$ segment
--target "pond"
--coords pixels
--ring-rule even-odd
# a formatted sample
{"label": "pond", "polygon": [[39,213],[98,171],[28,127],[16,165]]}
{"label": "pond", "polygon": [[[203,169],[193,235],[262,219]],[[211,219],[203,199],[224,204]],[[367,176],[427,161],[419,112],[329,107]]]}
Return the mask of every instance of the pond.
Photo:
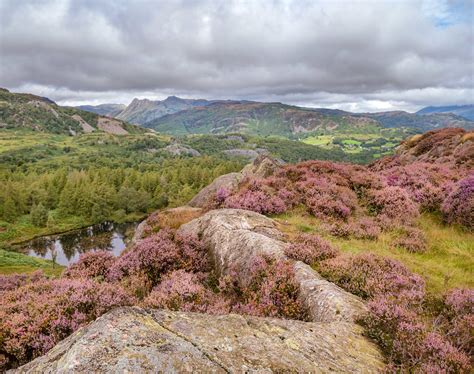
{"label": "pond", "polygon": [[78,261],[80,254],[94,250],[107,250],[117,256],[125,249],[128,242],[133,236],[135,230],[140,222],[124,223],[119,224],[111,222],[105,222],[91,226],[82,229],[70,231],[65,233],[48,236],[39,237],[27,242],[17,245],[19,251],[28,255],[45,259],[53,260],[57,263],[65,266]]}

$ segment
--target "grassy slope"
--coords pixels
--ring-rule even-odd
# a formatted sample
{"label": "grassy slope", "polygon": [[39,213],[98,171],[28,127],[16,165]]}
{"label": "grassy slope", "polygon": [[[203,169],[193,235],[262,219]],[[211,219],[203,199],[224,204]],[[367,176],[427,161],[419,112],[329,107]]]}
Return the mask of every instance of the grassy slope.
{"label": "grassy slope", "polygon": [[64,267],[53,263],[52,261],[40,259],[15,252],[0,249],[0,274],[29,273],[38,270],[42,270],[46,275],[53,276],[59,276],[64,269]]}
{"label": "grassy slope", "polygon": [[351,253],[371,252],[399,260],[411,270],[421,275],[426,279],[428,292],[438,293],[454,287],[464,286],[474,288],[474,234],[465,231],[457,227],[444,225],[438,215],[426,213],[421,215],[418,221],[418,225],[426,234],[428,242],[428,250],[422,254],[408,253],[405,249],[391,247],[391,243],[397,234],[393,233],[383,233],[377,241],[352,239],[341,239],[325,234],[323,230],[319,229],[321,221],[299,210],[277,216],[276,219],[282,224],[281,228],[291,236],[299,232],[315,232],[327,238],[344,252]]}

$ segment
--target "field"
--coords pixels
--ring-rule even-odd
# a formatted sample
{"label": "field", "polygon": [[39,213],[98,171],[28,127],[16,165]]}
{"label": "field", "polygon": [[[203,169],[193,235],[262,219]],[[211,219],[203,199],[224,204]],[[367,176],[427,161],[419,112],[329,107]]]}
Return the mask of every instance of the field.
{"label": "field", "polygon": [[449,289],[456,287],[474,287],[474,235],[459,227],[442,224],[439,214],[423,213],[416,224],[425,232],[428,243],[426,253],[409,253],[405,249],[395,248],[391,244],[398,234],[392,232],[384,233],[376,240],[365,240],[352,238],[348,239],[342,239],[326,234],[324,230],[320,229],[322,222],[304,211],[296,210],[275,217],[280,224],[283,231],[292,236],[300,232],[316,233],[326,238],[344,252],[353,253],[371,252],[401,261],[412,271],[423,276],[427,283],[427,291],[433,294],[440,294]]}
{"label": "field", "polygon": [[325,149],[332,150],[342,150],[344,153],[352,155],[359,155],[364,153],[368,153],[374,159],[387,155],[393,154],[395,147],[404,139],[412,133],[410,130],[400,128],[394,129],[382,129],[377,127],[369,126],[365,132],[352,132],[348,129],[340,129],[337,133],[331,134],[312,135],[301,139],[302,143],[318,146]]}

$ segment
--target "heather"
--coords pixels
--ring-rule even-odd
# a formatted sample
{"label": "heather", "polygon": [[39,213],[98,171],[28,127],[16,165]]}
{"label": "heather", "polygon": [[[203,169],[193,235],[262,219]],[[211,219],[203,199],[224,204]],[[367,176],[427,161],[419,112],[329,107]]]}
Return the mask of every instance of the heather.
{"label": "heather", "polygon": [[44,354],[58,342],[79,328],[116,306],[131,305],[135,300],[121,288],[116,285],[105,283],[99,283],[85,279],[63,279],[49,279],[31,280],[25,284],[1,293],[0,316],[0,360],[6,367],[10,367],[27,362],[37,356]]}
{"label": "heather", "polygon": [[425,293],[425,283],[421,277],[412,273],[402,264],[396,261],[371,254],[362,254],[339,256],[320,263],[317,268],[323,276],[347,290],[368,300],[369,313],[359,319],[366,328],[366,334],[377,342],[390,360],[390,368],[395,371],[423,373],[428,372],[445,372],[449,373],[468,372],[470,367],[469,356],[472,352],[472,338],[470,333],[474,316],[472,290],[453,290],[446,297],[444,301],[445,308],[433,319],[425,319],[431,312]]}
{"label": "heather", "polygon": [[447,196],[442,205],[442,211],[444,219],[448,223],[456,223],[465,226],[470,229],[474,229],[474,174],[471,175],[461,180],[453,186],[452,192]]}
{"label": "heather", "polygon": [[0,326],[0,369],[15,367],[45,353],[57,343],[78,329],[114,307],[132,305],[216,314],[236,313],[306,320],[306,312],[298,297],[298,288],[291,263],[286,260],[274,260],[267,258],[255,258],[249,269],[249,278],[244,282],[238,281],[236,277],[217,277],[211,268],[205,246],[197,237],[179,234],[170,228],[154,232],[117,258],[105,251],[96,251],[83,254],[77,262],[65,270],[59,279],[51,279],[38,272],[28,275],[1,276]]}
{"label": "heather", "polygon": [[285,254],[290,258],[312,265],[317,263],[320,261],[335,257],[338,255],[338,250],[332,246],[330,242],[317,235],[311,234],[299,234],[294,240],[285,250]]}
{"label": "heather", "polygon": [[403,248],[412,253],[420,253],[425,252],[427,248],[426,237],[422,230],[417,228],[409,227],[404,228],[401,236],[393,242],[394,246]]}

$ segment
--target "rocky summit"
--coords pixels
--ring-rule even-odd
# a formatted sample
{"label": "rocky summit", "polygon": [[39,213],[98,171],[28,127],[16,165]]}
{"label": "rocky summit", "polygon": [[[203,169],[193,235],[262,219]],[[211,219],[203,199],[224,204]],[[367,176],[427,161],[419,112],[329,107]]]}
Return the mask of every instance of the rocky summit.
{"label": "rocky summit", "polygon": [[376,373],[383,368],[378,351],[361,336],[359,327],[346,322],[316,323],[236,315],[235,314],[216,316],[194,313],[174,312],[162,310],[148,310],[136,307],[116,308],[61,342],[45,355],[11,373],[136,373],[177,372],[242,373],[246,372],[259,373],[297,372]]}

